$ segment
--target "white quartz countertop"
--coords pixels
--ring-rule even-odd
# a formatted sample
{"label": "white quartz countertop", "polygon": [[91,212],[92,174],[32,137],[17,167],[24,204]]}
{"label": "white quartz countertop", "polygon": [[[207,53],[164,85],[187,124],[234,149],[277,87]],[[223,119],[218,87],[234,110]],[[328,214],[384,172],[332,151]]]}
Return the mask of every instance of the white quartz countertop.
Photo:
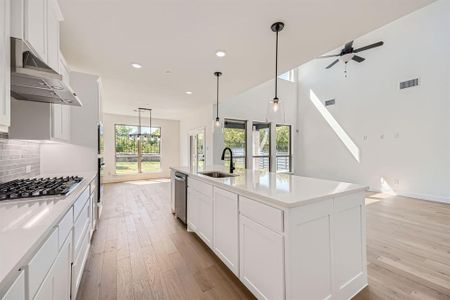
{"label": "white quartz countertop", "polygon": [[229,172],[222,166],[212,166],[200,171],[192,169],[188,167],[171,167],[172,170],[178,171],[199,180],[210,183],[216,186],[256,200],[277,206],[288,208],[304,205],[312,202],[331,198],[359,191],[365,191],[369,187],[350,183],[333,181],[315,178],[305,177],[288,174],[259,171],[246,170],[241,172],[235,172],[236,177],[218,178],[213,178],[202,174],[199,172],[212,171]]}
{"label": "white quartz countertop", "polygon": [[[0,202],[0,292],[15,273],[22,265],[38,248],[50,232],[50,231],[61,219],[82,192],[92,180],[96,176],[95,172],[71,174],[71,176],[76,175],[84,178],[80,183],[67,197],[55,199],[48,198],[35,198],[31,200],[22,199],[3,201]],[[66,176],[69,174],[44,174],[37,177],[43,177]]]}

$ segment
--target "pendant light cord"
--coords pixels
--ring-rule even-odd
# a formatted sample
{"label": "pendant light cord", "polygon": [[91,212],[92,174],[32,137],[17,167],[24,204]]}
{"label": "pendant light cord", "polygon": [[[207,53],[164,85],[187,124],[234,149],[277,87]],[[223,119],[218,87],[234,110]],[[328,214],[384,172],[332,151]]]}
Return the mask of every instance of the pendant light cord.
{"label": "pendant light cord", "polygon": [[277,86],[278,78],[277,74],[278,66],[278,32],[279,32],[277,29],[276,34],[276,54],[275,71],[275,100],[277,97]]}
{"label": "pendant light cord", "polygon": [[218,118],[219,106],[218,108],[219,94],[219,75],[217,75],[217,96],[216,100],[217,98],[216,111],[216,118]]}

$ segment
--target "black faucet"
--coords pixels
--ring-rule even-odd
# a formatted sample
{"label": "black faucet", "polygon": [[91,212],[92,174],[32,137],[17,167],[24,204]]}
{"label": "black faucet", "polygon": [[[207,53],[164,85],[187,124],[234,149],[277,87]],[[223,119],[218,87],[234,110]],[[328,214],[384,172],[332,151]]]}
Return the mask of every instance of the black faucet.
{"label": "black faucet", "polygon": [[224,149],[222,153],[221,160],[224,160],[225,158],[225,154],[228,149],[230,153],[230,174],[232,174],[235,169],[233,159],[233,154],[231,148],[228,147],[224,148]]}

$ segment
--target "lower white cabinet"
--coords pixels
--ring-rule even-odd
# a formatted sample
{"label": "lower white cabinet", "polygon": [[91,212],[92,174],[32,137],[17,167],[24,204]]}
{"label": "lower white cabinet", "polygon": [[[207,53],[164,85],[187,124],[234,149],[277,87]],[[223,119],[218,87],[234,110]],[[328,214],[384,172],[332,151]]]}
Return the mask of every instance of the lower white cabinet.
{"label": "lower white cabinet", "polygon": [[6,293],[2,298],[2,300],[25,300],[25,277],[24,270],[21,270],[19,275],[12,285],[9,288]]}
{"label": "lower white cabinet", "polygon": [[284,299],[284,243],[283,236],[241,215],[240,220],[240,278],[244,285],[251,290],[258,299]]}
{"label": "lower white cabinet", "polygon": [[238,195],[218,188],[214,188],[214,202],[213,209],[214,213],[213,217],[214,225],[214,243],[213,250],[217,255],[233,272],[237,276],[239,276],[239,232],[238,199]]}
{"label": "lower white cabinet", "polygon": [[188,210],[188,223],[189,229],[195,232],[208,246],[212,248],[213,234],[213,209],[212,186],[197,180],[188,179],[188,202],[187,206]]}
{"label": "lower white cabinet", "polygon": [[71,278],[71,252],[72,240],[71,235],[69,235],[57,257],[52,267],[45,278],[40,287],[36,295],[33,299],[36,300],[70,300]]}

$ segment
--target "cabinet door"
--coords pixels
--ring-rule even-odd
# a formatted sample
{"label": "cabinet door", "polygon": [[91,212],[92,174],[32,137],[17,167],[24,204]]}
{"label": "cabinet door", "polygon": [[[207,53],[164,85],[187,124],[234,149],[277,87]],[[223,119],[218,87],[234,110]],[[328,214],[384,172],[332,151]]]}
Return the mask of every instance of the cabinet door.
{"label": "cabinet door", "polygon": [[213,226],[213,199],[203,194],[199,193],[198,202],[200,210],[199,213],[199,223],[198,234],[207,245],[212,248]]}
{"label": "cabinet door", "polygon": [[191,188],[188,188],[187,209],[187,224],[190,230],[197,233],[199,228],[199,216],[200,212],[199,197],[199,193],[195,190]]}
{"label": "cabinet door", "polygon": [[54,2],[54,0],[48,0],[47,19],[47,64],[55,71],[59,73],[61,71],[59,70],[60,60],[59,56],[60,50],[60,26],[57,11],[57,3]]}
{"label": "cabinet door", "polygon": [[21,270],[19,276],[9,288],[6,293],[3,297],[2,300],[25,300],[25,281],[24,270]]}
{"label": "cabinet door", "polygon": [[240,279],[254,294],[259,299],[284,299],[284,245],[283,236],[241,215],[240,216]]}
{"label": "cabinet door", "polygon": [[53,299],[58,300],[70,300],[71,276],[71,256],[72,236],[70,233],[57,258],[53,267],[54,285],[53,295]]}
{"label": "cabinet door", "polygon": [[69,234],[54,263],[52,267],[45,278],[36,295],[33,299],[36,300],[70,300],[71,276],[71,249],[72,241],[71,234]]}
{"label": "cabinet door", "polygon": [[0,131],[7,131],[7,129],[10,125],[10,37],[9,39],[10,31],[10,0],[0,0]]}
{"label": "cabinet door", "polygon": [[51,104],[51,109],[52,129],[51,127],[52,138],[57,139],[62,139],[62,105],[60,104]]}
{"label": "cabinet door", "polygon": [[214,190],[214,213],[213,217],[214,223],[214,251],[223,262],[238,276],[239,272],[238,258],[239,254],[238,241],[239,237],[238,218],[238,196],[233,193],[216,188]]}
{"label": "cabinet door", "polygon": [[44,62],[47,62],[47,33],[46,35],[47,27],[47,0],[24,0],[24,14],[25,28],[24,35],[25,39],[36,52]]}
{"label": "cabinet door", "polygon": [[65,105],[61,105],[61,139],[65,140],[66,141],[70,141],[71,120],[71,106]]}

